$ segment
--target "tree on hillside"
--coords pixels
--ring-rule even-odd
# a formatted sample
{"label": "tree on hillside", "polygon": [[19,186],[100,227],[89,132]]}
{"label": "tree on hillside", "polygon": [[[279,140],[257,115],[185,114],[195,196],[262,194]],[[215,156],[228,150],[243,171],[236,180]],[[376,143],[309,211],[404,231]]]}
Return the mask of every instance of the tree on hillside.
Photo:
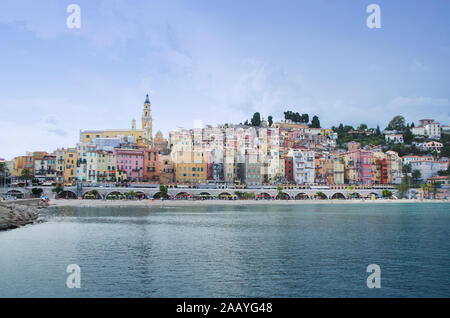
{"label": "tree on hillside", "polygon": [[343,129],[344,131],[344,132],[348,133],[350,131],[354,130],[353,126],[349,125],[345,125]]}
{"label": "tree on hillside", "polygon": [[268,123],[269,127],[271,127],[273,123],[273,117],[272,116],[268,116]]}
{"label": "tree on hillside", "polygon": [[375,134],[378,136],[382,135],[381,134],[381,131],[379,126],[378,124],[376,130]]}
{"label": "tree on hillside", "polygon": [[403,139],[405,144],[410,144],[413,140],[413,135],[410,128],[408,127],[404,130],[403,135]]}
{"label": "tree on hillside", "polygon": [[366,124],[362,123],[361,123],[358,128],[358,131],[363,132],[367,130],[368,128],[368,126]]}
{"label": "tree on hillside", "polygon": [[308,123],[309,121],[309,115],[305,113],[305,114],[300,115],[300,113],[291,111],[286,111],[285,113],[284,111],[284,116],[285,120],[289,120],[294,122],[297,123]]}
{"label": "tree on hillside", "polygon": [[320,128],[320,121],[318,117],[319,116],[314,115],[316,116],[313,116],[313,118],[311,122],[311,128]]}
{"label": "tree on hillside", "polygon": [[406,125],[405,124],[405,119],[403,116],[399,115],[397,115],[390,121],[387,128],[385,129],[390,130],[395,130],[401,132],[405,129]]}
{"label": "tree on hillside", "polygon": [[310,122],[309,121],[309,115],[305,113],[306,114],[302,114],[301,118],[301,122],[306,123]]}
{"label": "tree on hillside", "polygon": [[261,124],[261,117],[259,112],[255,112],[251,120],[251,125],[254,126],[259,127]]}

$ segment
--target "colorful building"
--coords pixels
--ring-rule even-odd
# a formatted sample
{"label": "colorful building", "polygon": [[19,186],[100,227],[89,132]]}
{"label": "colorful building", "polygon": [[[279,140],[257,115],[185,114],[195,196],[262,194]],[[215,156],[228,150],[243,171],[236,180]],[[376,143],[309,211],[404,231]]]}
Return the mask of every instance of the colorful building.
{"label": "colorful building", "polygon": [[126,181],[133,182],[142,182],[144,178],[144,155],[145,149],[136,146],[130,145],[128,146],[114,149],[114,155],[116,159],[116,170],[125,172],[127,177]]}
{"label": "colorful building", "polygon": [[144,182],[153,182],[155,183],[159,181],[159,152],[155,150],[146,150],[144,153]]}
{"label": "colorful building", "polygon": [[69,148],[65,150],[64,161],[65,165],[64,170],[64,184],[68,185],[72,185],[76,182],[77,174],[77,165],[78,153],[76,148]]}

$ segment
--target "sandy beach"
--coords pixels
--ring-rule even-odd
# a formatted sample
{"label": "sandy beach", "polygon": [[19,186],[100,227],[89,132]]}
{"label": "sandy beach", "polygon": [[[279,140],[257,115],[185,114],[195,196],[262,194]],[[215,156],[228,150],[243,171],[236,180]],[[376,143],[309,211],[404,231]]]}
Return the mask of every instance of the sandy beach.
{"label": "sandy beach", "polygon": [[267,200],[199,200],[195,201],[191,200],[116,200],[68,200],[64,199],[54,200],[54,199],[49,202],[49,207],[105,207],[112,206],[117,207],[140,206],[171,206],[175,207],[184,206],[197,206],[220,205],[242,206],[247,205],[294,205],[317,204],[384,204],[388,203],[392,204],[413,203],[450,203],[450,201],[436,200],[393,200],[389,199],[367,200],[356,199],[354,200],[275,200],[271,201]]}

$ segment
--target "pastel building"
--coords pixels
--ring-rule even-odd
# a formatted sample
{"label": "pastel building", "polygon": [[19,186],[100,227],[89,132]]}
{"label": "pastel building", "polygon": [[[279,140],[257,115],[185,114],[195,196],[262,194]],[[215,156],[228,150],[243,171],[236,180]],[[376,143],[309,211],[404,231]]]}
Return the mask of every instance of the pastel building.
{"label": "pastel building", "polygon": [[321,156],[317,156],[315,159],[315,183],[322,184],[334,184],[334,160],[332,156],[328,155],[323,155]]}
{"label": "pastel building", "polygon": [[159,166],[160,162],[159,161],[159,152],[155,150],[146,150],[144,153],[144,181],[147,182],[158,182],[159,180],[159,172],[160,174]]}
{"label": "pastel building", "polygon": [[11,174],[15,177],[20,177],[22,174],[23,170],[28,169],[29,173],[33,173],[33,167],[34,169],[33,160],[33,156],[31,155],[27,155],[23,156],[19,156],[14,158],[13,163],[13,168],[14,169],[10,170]]}
{"label": "pastel building", "polygon": [[344,162],[342,159],[335,155],[333,158],[333,181],[335,185],[340,185],[344,184],[344,174],[345,170],[344,166]]}
{"label": "pastel building", "polygon": [[116,161],[116,170],[125,172],[127,177],[127,181],[136,182],[142,182],[144,178],[144,149],[133,146],[127,146],[129,147],[115,148],[114,150],[114,154]]}
{"label": "pastel building", "polygon": [[34,177],[39,180],[42,181],[52,181],[52,182],[56,180],[56,156],[54,155],[46,154],[42,156],[37,157],[40,159],[34,159]]}
{"label": "pastel building", "polygon": [[77,144],[77,180],[82,182],[93,183],[97,183],[97,150],[95,145],[91,144],[83,143]]}
{"label": "pastel building", "polygon": [[67,184],[71,184],[75,183],[77,175],[77,165],[78,153],[76,148],[69,148],[65,150],[64,160],[65,164],[64,171],[64,183]]}
{"label": "pastel building", "polygon": [[293,149],[292,153],[293,155],[293,169],[294,179],[297,184],[313,184],[315,177],[315,160],[314,151],[309,150],[305,149]]}

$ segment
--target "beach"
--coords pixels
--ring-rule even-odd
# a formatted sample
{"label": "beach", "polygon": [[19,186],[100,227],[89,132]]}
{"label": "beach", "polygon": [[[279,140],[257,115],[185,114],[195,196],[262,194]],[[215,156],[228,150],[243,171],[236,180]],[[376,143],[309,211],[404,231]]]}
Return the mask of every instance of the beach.
{"label": "beach", "polygon": [[449,203],[449,200],[441,200],[397,199],[398,200],[390,199],[364,200],[360,199],[344,200],[162,200],[107,200],[67,199],[54,199],[49,202],[49,207],[106,207],[111,206],[118,207],[141,206],[157,207],[164,206],[170,207],[191,206],[205,206],[224,205],[235,206],[258,205],[294,205],[317,204],[378,204],[425,203]]}

